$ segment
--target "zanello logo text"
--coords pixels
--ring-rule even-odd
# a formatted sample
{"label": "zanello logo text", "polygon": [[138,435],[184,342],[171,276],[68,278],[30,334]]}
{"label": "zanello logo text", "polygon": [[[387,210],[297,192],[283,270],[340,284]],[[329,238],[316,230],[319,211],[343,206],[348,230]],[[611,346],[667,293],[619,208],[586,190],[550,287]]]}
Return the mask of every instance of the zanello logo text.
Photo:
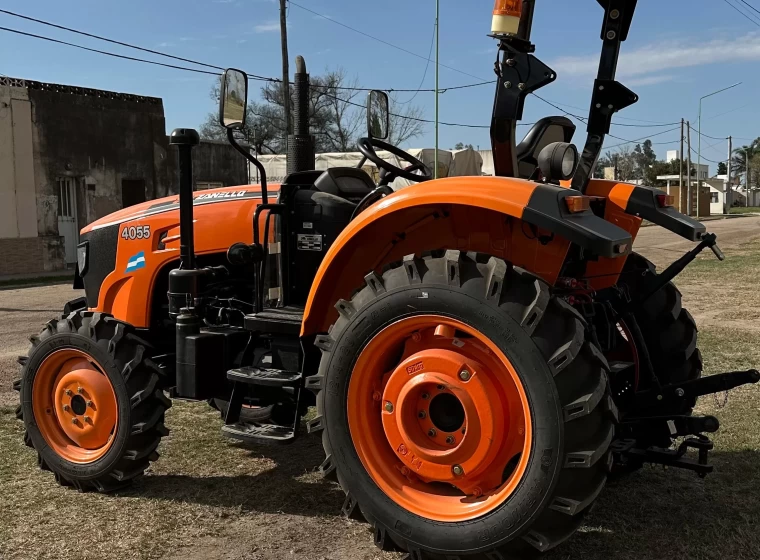
{"label": "zanello logo text", "polygon": [[406,370],[409,375],[413,374],[420,371],[424,368],[423,362],[421,361],[418,362],[406,367]]}
{"label": "zanello logo text", "polygon": [[195,198],[196,201],[207,200],[223,199],[234,198],[239,198],[245,196],[247,193],[247,191],[237,191],[233,192],[222,192],[202,194]]}

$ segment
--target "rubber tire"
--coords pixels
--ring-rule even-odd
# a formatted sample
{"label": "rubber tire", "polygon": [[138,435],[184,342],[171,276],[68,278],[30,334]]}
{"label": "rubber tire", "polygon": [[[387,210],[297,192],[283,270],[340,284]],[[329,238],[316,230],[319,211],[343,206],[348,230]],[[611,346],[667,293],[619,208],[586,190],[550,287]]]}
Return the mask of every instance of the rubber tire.
{"label": "rubber tire", "polygon": [[[22,376],[18,386],[21,398],[21,415],[26,428],[24,442],[37,451],[39,468],[53,472],[57,481],[64,486],[73,486],[82,491],[110,492],[124,487],[143,473],[159,456],[156,450],[162,438],[170,433],[164,425],[165,411],[171,407],[171,402],[164,394],[161,388],[160,370],[150,359],[150,345],[137,336],[133,327],[106,314],[87,311],[76,311],[61,319],[49,321],[40,334],[30,338],[32,345],[22,370]],[[112,446],[104,456],[91,463],[82,465],[69,462],[54,452],[43,438],[36,423],[32,403],[32,388],[37,369],[44,359],[54,351],[66,347],[75,348],[87,353],[100,363],[116,394],[118,410],[118,422]]]}
{"label": "rubber tire", "polygon": [[[241,410],[239,422],[258,423],[268,422],[271,418],[274,405],[253,408],[244,406]],[[224,420],[226,417],[229,401],[216,398],[209,401],[209,405],[220,412],[220,416]]]}
{"label": "rubber tire", "polygon": [[[569,304],[552,296],[549,287],[533,275],[488,256],[446,251],[420,258],[410,256],[380,277],[372,273],[366,277],[367,284],[349,300],[336,303],[340,316],[327,335],[317,336],[316,345],[323,351],[318,375],[309,379],[308,386],[317,392],[318,425],[322,427],[326,459],[320,470],[336,476],[346,495],[343,511],[349,517],[366,519],[374,528],[375,544],[382,549],[406,551],[415,560],[528,558],[552,549],[572,535],[605,485],[611,462],[610,448],[617,413],[609,391],[607,363],[599,350],[585,339],[585,321]],[[504,351],[520,375],[530,403],[534,428],[533,456],[521,484],[506,502],[490,513],[468,522],[446,523],[424,519],[401,508],[380,490],[365,470],[352,443],[347,420],[347,390],[353,367],[362,348],[380,330],[401,318],[427,313],[446,315],[476,327]]]}
{"label": "rubber tire", "polygon": [[[703,366],[701,354],[697,346],[698,329],[692,316],[682,305],[682,295],[672,282],[635,309],[634,316],[643,334],[655,374],[662,385],[694,380],[701,377]],[[639,254],[633,253],[628,258],[619,284],[627,287],[629,294],[634,300],[648,288],[655,279],[656,269],[654,264]],[[660,405],[646,412],[661,415],[677,414],[682,415],[691,415],[697,399],[692,399],[675,406]]]}

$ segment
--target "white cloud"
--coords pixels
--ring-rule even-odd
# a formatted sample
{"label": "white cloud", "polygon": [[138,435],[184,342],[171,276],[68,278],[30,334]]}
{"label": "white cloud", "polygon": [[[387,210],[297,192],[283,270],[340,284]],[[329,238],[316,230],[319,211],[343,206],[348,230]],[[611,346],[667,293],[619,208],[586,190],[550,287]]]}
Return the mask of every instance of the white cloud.
{"label": "white cloud", "polygon": [[658,75],[644,76],[627,80],[625,85],[632,87],[637,87],[655,85],[672,81],[677,77],[672,74],[665,74],[663,75]]}
{"label": "white cloud", "polygon": [[275,21],[271,21],[273,22],[268,22],[264,24],[255,25],[254,29],[256,33],[262,33],[280,31],[280,23]]}
{"label": "white cloud", "polygon": [[160,48],[172,47],[176,45],[175,44],[170,42],[163,42],[156,45]]}
{"label": "white cloud", "polygon": [[[740,37],[730,38],[719,38],[710,40],[698,39],[681,39],[654,43],[631,50],[622,50],[617,74],[621,78],[641,76],[647,76],[648,83],[639,82],[639,85],[648,85],[658,78],[660,82],[665,81],[662,72],[711,64],[746,61],[760,61],[760,33],[752,32]],[[583,78],[593,77],[597,73],[599,61],[598,55],[568,56],[557,58],[549,64],[561,75],[566,77]]]}

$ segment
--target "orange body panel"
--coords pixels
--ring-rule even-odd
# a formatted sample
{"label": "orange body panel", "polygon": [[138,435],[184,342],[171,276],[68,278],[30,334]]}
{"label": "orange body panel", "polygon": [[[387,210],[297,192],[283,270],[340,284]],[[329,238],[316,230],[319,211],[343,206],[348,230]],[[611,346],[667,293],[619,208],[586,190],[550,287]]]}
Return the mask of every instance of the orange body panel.
{"label": "orange body panel", "polygon": [[[634,185],[605,180],[591,180],[586,192],[587,196],[599,196],[607,199],[604,219],[628,232],[635,241],[643,219],[625,212],[630,197],[636,187]],[[620,258],[600,258],[595,262],[589,262],[586,271],[586,277],[592,289],[597,290],[611,287],[617,284],[619,276],[623,269],[626,259]]]}
{"label": "orange body panel", "polygon": [[[567,240],[557,237],[543,245],[521,218],[537,184],[526,180],[492,177],[457,177],[418,184],[394,193],[368,209],[347,226],[329,250],[317,273],[305,308],[302,335],[326,331],[338,314],[332,307],[337,300],[349,298],[353,290],[362,285],[364,276],[371,271],[381,272],[383,265],[401,260],[405,255],[438,249],[452,249],[482,252],[499,257],[532,271],[551,284],[555,283],[570,246]],[[549,232],[537,231],[541,236]]]}
{"label": "orange body panel", "polygon": [[[180,241],[179,234],[179,209],[172,206],[178,202],[178,195],[148,202],[121,210],[89,225],[82,230],[83,234],[99,228],[119,223],[119,234],[115,270],[106,277],[100,289],[98,305],[95,310],[113,314],[116,318],[138,327],[148,327],[150,323],[150,312],[154,286],[159,273],[164,267],[179,260]],[[226,195],[245,192],[247,196],[260,192],[259,186],[241,186],[195,192],[194,224],[195,251],[197,255],[225,252],[233,244],[238,242],[253,243],[253,219],[256,208],[263,202],[260,198],[208,198],[214,195]],[[126,239],[121,235],[125,228],[150,226],[150,237],[146,239]],[[130,272],[127,268],[130,260],[140,253],[144,254],[145,266]],[[269,202],[274,202],[279,186],[269,189]],[[164,249],[159,249],[159,242],[163,234]],[[160,211],[162,203],[173,209]],[[261,221],[261,234],[263,239],[264,217]],[[198,197],[204,197],[204,203],[197,201]]]}

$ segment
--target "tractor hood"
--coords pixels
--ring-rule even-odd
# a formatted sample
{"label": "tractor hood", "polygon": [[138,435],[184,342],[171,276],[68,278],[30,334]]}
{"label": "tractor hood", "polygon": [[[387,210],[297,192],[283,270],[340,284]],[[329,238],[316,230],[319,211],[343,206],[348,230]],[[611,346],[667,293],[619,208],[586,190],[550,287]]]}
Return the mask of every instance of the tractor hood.
{"label": "tractor hood", "polygon": [[[173,195],[168,197],[149,201],[125,208],[110,214],[93,222],[81,230],[81,235],[92,231],[166,212],[179,210],[179,195]],[[261,199],[261,188],[257,185],[226,187],[201,191],[194,193],[194,206],[224,202],[252,199]],[[279,190],[277,184],[269,187],[269,192],[275,195]]]}

